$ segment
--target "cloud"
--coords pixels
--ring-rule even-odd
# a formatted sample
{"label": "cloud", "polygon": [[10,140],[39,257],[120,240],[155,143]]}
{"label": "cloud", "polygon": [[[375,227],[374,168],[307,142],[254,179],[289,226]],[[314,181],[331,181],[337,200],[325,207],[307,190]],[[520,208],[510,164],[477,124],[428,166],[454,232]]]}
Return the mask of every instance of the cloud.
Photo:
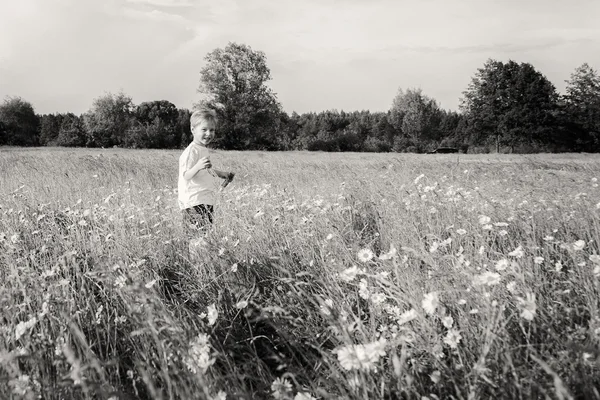
{"label": "cloud", "polygon": [[193,7],[196,3],[191,0],[124,0],[128,3],[143,5],[149,6],[168,7]]}

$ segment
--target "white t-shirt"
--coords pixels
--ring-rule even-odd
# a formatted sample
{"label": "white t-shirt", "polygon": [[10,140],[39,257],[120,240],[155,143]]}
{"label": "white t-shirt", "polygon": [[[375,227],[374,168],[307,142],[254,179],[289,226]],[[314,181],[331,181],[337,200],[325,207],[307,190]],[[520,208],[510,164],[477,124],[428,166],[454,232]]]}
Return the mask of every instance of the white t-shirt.
{"label": "white t-shirt", "polygon": [[216,181],[206,168],[199,170],[190,180],[186,180],[183,176],[185,172],[194,167],[200,158],[209,156],[209,151],[206,147],[192,142],[183,152],[179,159],[178,192],[178,202],[180,209],[192,208],[197,205],[203,204],[212,205],[215,203],[215,197]]}

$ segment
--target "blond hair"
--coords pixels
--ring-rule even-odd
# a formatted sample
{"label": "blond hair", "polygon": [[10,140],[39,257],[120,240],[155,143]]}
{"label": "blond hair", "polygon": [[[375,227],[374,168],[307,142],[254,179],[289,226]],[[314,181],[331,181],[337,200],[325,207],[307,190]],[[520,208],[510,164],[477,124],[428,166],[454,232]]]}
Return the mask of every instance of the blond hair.
{"label": "blond hair", "polygon": [[217,117],[215,111],[208,109],[204,108],[193,112],[190,118],[190,127],[192,128],[199,124],[203,121],[212,122],[216,125],[217,121]]}

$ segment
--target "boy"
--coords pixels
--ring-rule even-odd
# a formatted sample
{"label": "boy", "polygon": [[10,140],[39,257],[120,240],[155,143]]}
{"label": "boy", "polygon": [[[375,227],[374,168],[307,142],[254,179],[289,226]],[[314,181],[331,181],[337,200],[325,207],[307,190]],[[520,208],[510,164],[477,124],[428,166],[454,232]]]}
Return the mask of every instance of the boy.
{"label": "boy", "polygon": [[206,146],[214,139],[217,119],[215,113],[210,110],[200,110],[193,113],[190,118],[190,122],[193,139],[192,143],[184,150],[179,159],[178,194],[179,207],[183,211],[184,225],[187,236],[192,236],[196,232],[204,229],[213,222],[216,183],[214,177],[224,179],[220,186],[225,187],[232,181],[234,174],[230,172],[228,173],[213,169],[209,157],[209,151]]}

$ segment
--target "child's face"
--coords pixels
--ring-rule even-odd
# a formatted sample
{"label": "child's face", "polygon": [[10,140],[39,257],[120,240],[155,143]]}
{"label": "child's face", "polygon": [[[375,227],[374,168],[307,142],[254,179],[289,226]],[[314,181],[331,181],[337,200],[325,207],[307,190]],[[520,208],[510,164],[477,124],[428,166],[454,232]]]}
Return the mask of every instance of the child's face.
{"label": "child's face", "polygon": [[200,123],[196,124],[192,129],[194,139],[193,141],[201,145],[205,146],[209,144],[214,138],[215,134],[215,124],[211,121],[201,120]]}

